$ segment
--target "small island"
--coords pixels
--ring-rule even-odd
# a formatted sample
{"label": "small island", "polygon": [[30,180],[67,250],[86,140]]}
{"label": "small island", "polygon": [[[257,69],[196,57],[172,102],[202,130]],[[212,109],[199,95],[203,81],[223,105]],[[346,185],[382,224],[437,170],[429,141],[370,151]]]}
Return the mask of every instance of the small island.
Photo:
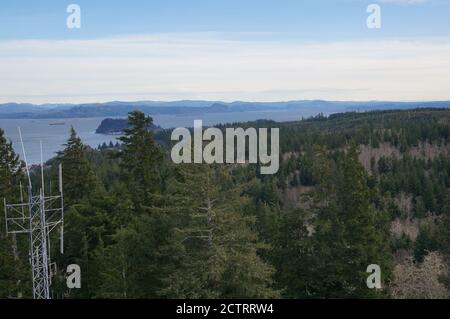
{"label": "small island", "polygon": [[[96,130],[96,134],[117,135],[122,135],[125,129],[129,128],[128,120],[126,119],[117,119],[107,118],[105,119],[104,119]],[[148,127],[150,131],[156,132],[162,129],[158,126],[152,124]]]}

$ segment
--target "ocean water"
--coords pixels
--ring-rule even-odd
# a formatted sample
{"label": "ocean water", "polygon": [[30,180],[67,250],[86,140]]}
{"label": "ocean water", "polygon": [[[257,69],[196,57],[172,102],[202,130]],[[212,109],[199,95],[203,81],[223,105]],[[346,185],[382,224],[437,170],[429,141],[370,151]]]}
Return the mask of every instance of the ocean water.
{"label": "ocean water", "polygon": [[[108,143],[115,140],[117,136],[95,134],[96,129],[104,118],[84,118],[82,119],[63,119],[59,120],[51,119],[0,119],[0,126],[5,132],[6,137],[12,141],[15,151],[20,154],[23,159],[22,150],[18,131],[18,127],[21,128],[28,164],[33,164],[40,163],[40,141],[42,141],[43,149],[43,159],[45,161],[55,156],[56,152],[64,148],[63,144],[66,143],[70,133],[70,127],[73,126],[84,143],[89,146],[96,147],[104,142]],[[53,123],[59,123],[64,125],[50,125]]]}
{"label": "ocean water", "polygon": [[[18,129],[21,128],[28,164],[35,164],[40,163],[40,141],[42,141],[43,147],[43,159],[45,161],[55,156],[56,152],[64,148],[63,144],[68,140],[71,125],[75,128],[83,143],[94,148],[103,143],[116,142],[118,136],[112,135],[95,134],[96,129],[104,118],[77,118],[73,119],[0,119],[0,126],[5,132],[6,137],[11,140],[17,153],[23,158]],[[184,115],[180,116],[172,115],[160,115],[154,116],[154,123],[164,128],[183,127],[192,127],[195,120],[203,120],[204,126],[212,125],[222,123],[227,123],[249,121],[261,119],[269,119],[277,121],[284,121],[299,120],[302,116],[307,117],[318,113],[311,110],[305,110],[301,112],[297,110],[276,110],[278,111],[254,112],[239,112],[217,113],[201,115]],[[50,125],[57,123],[61,125]]]}

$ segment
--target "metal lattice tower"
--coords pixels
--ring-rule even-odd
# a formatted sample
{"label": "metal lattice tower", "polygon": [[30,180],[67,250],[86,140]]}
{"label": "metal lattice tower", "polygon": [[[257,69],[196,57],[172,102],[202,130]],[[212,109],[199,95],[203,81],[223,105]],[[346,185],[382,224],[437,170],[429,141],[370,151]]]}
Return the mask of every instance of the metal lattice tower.
{"label": "metal lattice tower", "polygon": [[[50,244],[51,240],[50,235],[55,230],[59,230],[60,248],[60,253],[63,254],[64,214],[64,206],[62,184],[62,166],[59,164],[59,194],[56,196],[45,196],[44,179],[44,171],[42,157],[42,143],[41,145],[41,165],[42,183],[39,194],[33,196],[33,191],[24,148],[23,149],[24,156],[29,183],[27,200],[25,201],[23,196],[22,185],[20,185],[20,193],[21,203],[17,204],[9,204],[4,200],[5,213],[6,233],[15,236],[18,234],[28,234],[30,242],[30,252],[29,250],[31,268],[32,272],[33,294],[33,299],[50,299],[50,291],[51,279],[54,272],[50,254],[51,248]],[[19,130],[20,137],[22,141],[20,129]]]}

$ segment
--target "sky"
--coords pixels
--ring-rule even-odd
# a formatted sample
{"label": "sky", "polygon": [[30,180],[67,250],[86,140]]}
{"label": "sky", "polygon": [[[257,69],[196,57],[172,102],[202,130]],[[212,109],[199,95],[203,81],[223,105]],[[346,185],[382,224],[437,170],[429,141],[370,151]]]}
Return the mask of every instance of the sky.
{"label": "sky", "polygon": [[[0,0],[0,102],[53,103],[81,103],[113,101],[204,99],[211,100],[280,101],[310,99],[343,100],[386,100],[405,101],[450,100],[450,0],[257,0],[154,0],[150,1],[60,0],[25,1],[21,0]],[[374,3],[381,7],[381,29],[368,29],[366,22],[368,17],[367,6]],[[66,22],[69,15],[66,11],[69,4],[77,4],[81,9],[81,29],[68,29]]]}

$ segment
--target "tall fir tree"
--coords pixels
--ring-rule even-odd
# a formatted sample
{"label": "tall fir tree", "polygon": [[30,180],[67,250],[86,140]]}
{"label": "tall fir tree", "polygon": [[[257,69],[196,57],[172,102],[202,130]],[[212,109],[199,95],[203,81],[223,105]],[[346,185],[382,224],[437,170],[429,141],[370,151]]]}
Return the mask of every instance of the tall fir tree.
{"label": "tall fir tree", "polygon": [[73,127],[71,127],[70,136],[63,150],[58,153],[58,159],[62,165],[63,173],[63,186],[65,203],[67,207],[77,203],[94,193],[99,186],[97,179],[86,156],[86,148],[81,141]]}
{"label": "tall fir tree", "polygon": [[118,139],[123,143],[122,148],[119,154],[121,168],[129,191],[137,210],[141,210],[141,205],[151,205],[151,194],[159,191],[160,187],[160,175],[159,170],[162,158],[161,150],[155,141],[151,132],[150,128],[153,122],[152,118],[139,111],[134,111],[129,113],[128,122],[131,127],[124,130],[124,135]]}
{"label": "tall fir tree", "polygon": [[[366,271],[368,266],[372,264],[380,265],[385,284],[390,273],[389,221],[385,212],[377,210],[371,203],[366,173],[358,158],[358,148],[354,144],[346,154],[340,154],[341,159],[335,163],[324,149],[317,149],[313,177],[315,184],[312,201],[308,201],[309,214],[301,210],[294,210],[285,216],[285,225],[282,232],[290,232],[294,236],[282,235],[280,245],[282,257],[278,265],[280,282],[286,287],[285,295],[289,297],[302,298],[365,298],[382,296],[383,292],[372,290],[367,287],[366,280],[369,275]],[[283,264],[288,259],[299,269],[293,270]]]}
{"label": "tall fir tree", "polygon": [[312,258],[311,254],[312,240],[308,226],[308,220],[310,220],[310,216],[308,216],[308,212],[302,209],[297,208],[295,209],[286,209],[283,214],[280,230],[276,243],[274,263],[276,267],[276,280],[277,288],[282,291],[282,296],[288,298],[307,298],[311,297],[309,291],[310,287],[315,280],[315,270],[311,260]]}
{"label": "tall fir tree", "polygon": [[169,213],[178,217],[178,225],[175,231],[175,244],[182,253],[179,258],[180,265],[168,279],[167,288],[162,292],[164,296],[180,298],[262,298],[278,296],[278,292],[273,289],[272,283],[273,268],[262,260],[258,254],[258,250],[267,248],[259,239],[256,231],[255,218],[255,213],[247,210],[249,206],[248,198],[242,195],[242,188],[232,183],[229,173],[225,170],[207,165],[195,164],[186,164],[178,167],[178,176],[169,187],[169,192],[173,199],[165,209]]}
{"label": "tall fir tree", "polygon": [[[385,284],[391,272],[390,259],[391,254],[389,245],[390,241],[388,218],[386,212],[376,209],[371,203],[366,173],[358,158],[359,154],[358,148],[354,143],[339,162],[337,167],[339,173],[336,182],[336,198],[325,205],[319,205],[315,223],[313,253],[314,275],[316,279],[308,289],[314,296],[332,298],[355,297],[361,298],[382,296],[383,291],[370,290],[365,283],[369,274],[365,272],[370,264],[378,264],[381,268]],[[323,194],[318,194],[319,198],[323,199]]]}
{"label": "tall fir tree", "polygon": [[[101,235],[105,233],[109,226],[109,221],[106,217],[105,206],[110,206],[108,200],[104,195],[103,188],[92,167],[87,154],[88,150],[77,135],[75,129],[71,126],[69,138],[62,151],[58,153],[57,162],[62,164],[65,213],[65,251],[63,256],[54,251],[52,255],[58,265],[78,264],[82,269],[85,280],[82,289],[70,291],[62,284],[55,290],[55,294],[77,298],[88,298],[93,296],[92,288],[95,284],[95,274],[91,270],[92,266],[91,257],[93,251],[101,239]],[[61,273],[59,278],[55,278],[55,288],[59,281],[63,283],[65,274]]]}
{"label": "tall fir tree", "polygon": [[169,275],[174,272],[177,266],[180,252],[173,243],[173,235],[174,217],[162,211],[134,216],[129,224],[119,229],[111,238],[114,243],[97,248],[94,255],[94,262],[101,270],[99,274],[99,285],[95,296],[102,298],[162,298],[161,292],[166,286]]}

